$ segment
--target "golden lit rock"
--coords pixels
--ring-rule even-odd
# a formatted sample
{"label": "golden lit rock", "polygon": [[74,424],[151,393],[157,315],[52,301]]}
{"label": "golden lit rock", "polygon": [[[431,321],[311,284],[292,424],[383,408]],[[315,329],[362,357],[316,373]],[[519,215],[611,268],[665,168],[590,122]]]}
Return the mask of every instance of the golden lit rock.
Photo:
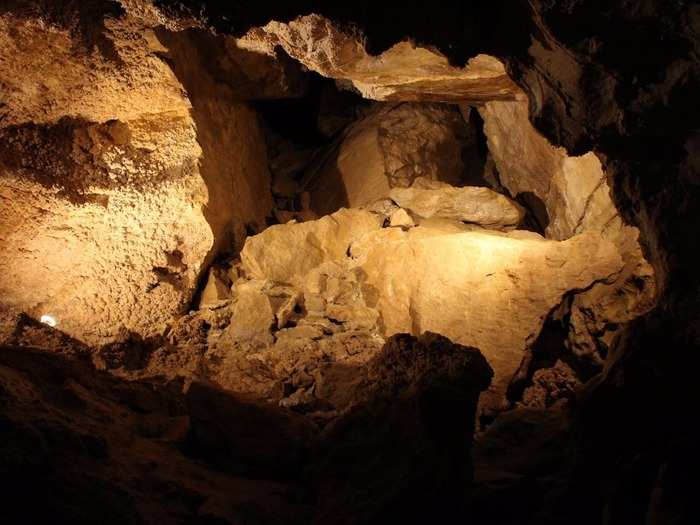
{"label": "golden lit rock", "polygon": [[364,210],[342,209],[335,213],[317,220],[297,224],[273,225],[258,235],[248,238],[241,253],[244,270],[249,277],[296,284],[300,284],[308,273],[325,261],[339,259],[345,256],[352,240],[367,232],[379,229],[381,225],[378,216]]}
{"label": "golden lit rock", "polygon": [[510,199],[492,190],[482,187],[466,187],[458,188],[432,183],[423,183],[419,182],[411,188],[393,188],[389,193],[389,197],[400,206],[423,218],[437,217],[456,220],[479,225],[489,229],[504,230],[515,229],[520,223],[524,214],[522,208]]}
{"label": "golden lit rock", "polygon": [[421,100],[460,101],[479,103],[489,100],[514,100],[521,92],[510,79],[500,61],[487,55],[479,55],[469,60],[464,68],[451,66],[446,58],[438,52],[406,41],[398,43],[377,57],[368,54],[357,36],[341,31],[326,18],[314,14],[300,17],[287,23],[273,21],[263,27],[252,29],[238,41],[240,46],[251,51],[272,54],[278,45],[291,57],[324,76],[348,82],[365,97],[376,100]]}

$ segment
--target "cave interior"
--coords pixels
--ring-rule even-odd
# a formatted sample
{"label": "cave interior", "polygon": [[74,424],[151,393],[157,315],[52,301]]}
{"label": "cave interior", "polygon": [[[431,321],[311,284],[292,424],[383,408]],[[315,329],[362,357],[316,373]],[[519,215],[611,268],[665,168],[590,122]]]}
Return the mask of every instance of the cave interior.
{"label": "cave interior", "polygon": [[409,523],[668,525],[699,523],[696,376],[700,338],[695,197],[700,197],[699,154],[700,8],[683,1],[435,3],[406,2],[401,9],[360,1],[352,4],[137,0],[9,0],[0,5],[0,462],[2,523],[380,524]]}

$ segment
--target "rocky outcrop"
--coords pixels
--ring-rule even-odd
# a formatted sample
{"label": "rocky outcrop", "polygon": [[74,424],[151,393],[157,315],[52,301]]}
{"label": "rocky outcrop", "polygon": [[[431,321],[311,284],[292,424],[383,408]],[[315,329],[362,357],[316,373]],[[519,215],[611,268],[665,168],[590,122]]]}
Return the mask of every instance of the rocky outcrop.
{"label": "rocky outcrop", "polygon": [[479,182],[481,163],[474,151],[476,131],[465,123],[456,107],[446,105],[401,103],[395,104],[377,105],[368,115],[349,126],[323,156],[307,169],[302,180],[302,189],[310,192],[312,209],[319,214],[331,213],[341,207],[356,207],[370,204],[386,196],[393,187],[405,188],[422,179],[436,180],[457,186]]}
{"label": "rocky outcrop", "polygon": [[478,225],[488,229],[499,230],[511,230],[516,228],[522,221],[524,214],[521,207],[503,195],[484,187],[467,187],[457,188],[446,185],[419,182],[408,188],[395,188],[390,191],[389,196],[399,206],[422,218],[443,218]]}
{"label": "rocky outcrop", "polygon": [[241,253],[243,268],[250,277],[289,283],[300,284],[308,273],[325,261],[331,261],[345,257],[352,241],[373,230],[378,230],[381,226],[378,216],[364,210],[342,209],[335,213],[317,220],[297,224],[275,225],[247,241]]}
{"label": "rocky outcrop", "polygon": [[[500,406],[508,383],[520,364],[524,354],[535,341],[549,312],[569,294],[586,289],[599,282],[613,283],[625,265],[615,245],[592,231],[561,242],[546,240],[534,233],[518,231],[507,234],[484,230],[455,221],[430,219],[413,228],[380,228],[376,215],[366,211],[343,210],[319,221],[274,226],[259,235],[249,238],[242,253],[244,273],[255,279],[245,286],[257,286],[259,300],[267,304],[271,282],[292,285],[286,296],[294,296],[303,310],[296,320],[296,327],[275,333],[276,341],[269,356],[295,354],[286,344],[287,334],[304,334],[297,346],[309,345],[309,339],[323,339],[326,331],[338,324],[386,337],[396,333],[409,332],[417,335],[427,330],[444,334],[459,343],[480,348],[494,368],[496,378],[484,402],[491,406]],[[245,309],[256,313],[267,311],[264,332],[269,339],[276,310],[259,306]],[[330,227],[338,234],[323,237],[319,229]],[[243,325],[249,327],[258,325],[243,314]],[[233,355],[243,355],[240,350],[224,348]],[[314,332],[310,326],[320,322]],[[235,314],[230,325],[236,326]]]}
{"label": "rocky outcrop", "polygon": [[523,101],[508,102],[490,102],[480,108],[491,154],[498,169],[499,182],[516,198],[522,195],[524,203],[536,201],[542,203],[537,219],[547,236],[556,239],[565,239],[584,231],[596,231],[616,244],[625,261],[624,271],[614,283],[596,284],[592,289],[577,295],[571,303],[571,330],[568,343],[570,350],[590,363],[600,365],[613,339],[619,332],[619,327],[645,313],[653,306],[656,293],[656,281],[652,267],[645,259],[638,241],[639,230],[624,223],[613,201],[608,179],[599,159],[591,152],[578,157],[569,156],[563,148],[553,146],[528,121],[528,104]]}
{"label": "rocky outcrop", "polygon": [[[309,419],[285,409],[263,404],[196,382],[183,389],[182,382],[126,382],[93,370],[87,360],[29,347],[0,347],[0,399],[3,409],[0,472],[14,482],[2,493],[2,516],[9,522],[95,523],[189,522],[256,523],[357,523],[358,509],[366,523],[411,510],[426,515],[459,506],[464,494],[452,489],[472,475],[468,456],[478,395],[490,381],[491,370],[477,350],[460,346],[432,333],[419,338],[396,336],[364,366],[338,367],[351,382],[326,381],[347,404],[323,431]],[[399,470],[404,473],[399,487],[389,483]],[[352,465],[347,464],[347,450],[354,450]]]}
{"label": "rocky outcrop", "polygon": [[300,17],[287,23],[273,21],[262,27],[252,29],[239,40],[246,49],[272,54],[278,45],[290,56],[321,75],[337,79],[350,84],[366,98],[377,100],[411,100],[468,101],[472,103],[479,103],[485,100],[513,100],[518,94],[518,90],[508,76],[501,62],[487,55],[479,55],[470,60],[464,68],[453,67],[444,56],[433,49],[418,46],[408,41],[398,43],[378,56],[369,56],[357,35],[343,32],[326,18],[314,14]]}
{"label": "rocky outcrop", "polygon": [[[221,246],[242,243],[247,229],[259,229],[272,209],[264,143],[254,111],[241,102],[229,104],[200,63],[174,49],[172,54],[180,80],[161,57],[169,52],[147,23],[116,8],[86,4],[65,6],[65,13],[47,6],[15,11],[3,10],[0,19],[0,82],[3,91],[0,106],[0,269],[0,291],[4,310],[53,316],[67,333],[93,343],[108,342],[125,329],[147,336],[189,304],[203,268]],[[192,77],[198,78],[198,90],[188,97],[182,86]]]}
{"label": "rocky outcrop", "polygon": [[14,482],[2,493],[2,516],[7,523],[120,523],[221,521],[234,523],[243,517],[254,522],[305,523],[312,513],[308,503],[294,500],[293,493],[304,493],[299,474],[314,426],[295,414],[243,400],[201,384],[194,385],[183,395],[180,384],[124,382],[93,370],[88,361],[72,360],[34,348],[0,347],[0,397],[3,409],[0,472]]}
{"label": "rocky outcrop", "polygon": [[[356,405],[343,417],[332,423],[321,435],[312,475],[318,499],[318,510],[315,523],[378,523],[396,520],[406,523],[423,523],[430,519],[449,520],[459,516],[465,495],[463,489],[471,478],[472,469],[467,442],[472,434],[478,393],[488,385],[491,372],[487,363],[477,350],[453,344],[447,339],[427,332],[418,338],[402,335],[394,336],[368,365],[367,378],[357,386],[364,402]],[[440,417],[445,412],[461,415],[454,418]],[[395,472],[404,472],[399,483]],[[364,461],[347,461],[350,456]]]}

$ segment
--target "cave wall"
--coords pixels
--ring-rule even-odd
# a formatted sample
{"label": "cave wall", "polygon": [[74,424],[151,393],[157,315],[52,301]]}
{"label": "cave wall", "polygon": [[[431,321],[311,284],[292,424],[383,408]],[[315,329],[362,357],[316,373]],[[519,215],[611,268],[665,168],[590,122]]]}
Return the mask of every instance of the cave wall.
{"label": "cave wall", "polygon": [[[263,224],[271,204],[264,142],[254,111],[243,102],[233,103],[208,83],[200,62],[188,62],[182,83],[167,63],[167,50],[143,17],[132,17],[110,2],[71,4],[59,9],[31,1],[1,13],[0,101],[0,169],[1,293],[3,319],[10,323],[19,311],[55,317],[64,331],[91,343],[103,343],[130,331],[145,335],[154,334],[169,317],[187,307],[203,268],[227,239],[242,241],[248,227],[254,229]],[[203,79],[198,91],[190,96],[183,85],[189,75]]]}

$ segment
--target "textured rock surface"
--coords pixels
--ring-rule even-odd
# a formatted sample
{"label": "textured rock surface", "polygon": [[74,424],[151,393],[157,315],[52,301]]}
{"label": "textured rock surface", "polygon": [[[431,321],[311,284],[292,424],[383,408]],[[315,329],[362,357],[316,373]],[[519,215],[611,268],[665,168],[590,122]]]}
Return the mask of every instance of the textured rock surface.
{"label": "textured rock surface", "polygon": [[412,187],[406,188],[394,188],[389,192],[389,197],[400,206],[423,218],[439,217],[478,225],[489,229],[500,230],[511,230],[516,228],[522,220],[524,214],[521,207],[506,197],[487,188],[479,187],[469,187],[457,188],[445,185],[433,184],[425,184],[420,182]]}
{"label": "textured rock surface", "polygon": [[304,189],[310,192],[312,209],[320,214],[330,213],[343,206],[354,207],[370,204],[387,196],[392,187],[410,187],[415,181],[423,178],[458,185],[473,182],[472,165],[478,165],[478,160],[469,155],[468,149],[476,140],[475,131],[466,124],[456,107],[442,104],[423,104],[401,103],[378,105],[365,117],[347,128],[320,162],[313,164],[306,172],[302,183]]}
{"label": "textured rock surface", "polygon": [[498,169],[499,181],[512,195],[525,197],[525,202],[532,202],[532,196],[543,204],[536,218],[549,238],[564,239],[583,231],[599,232],[617,245],[625,261],[625,269],[615,283],[597,284],[590,290],[576,296],[571,307],[571,331],[569,345],[573,352],[594,363],[600,364],[614,336],[619,333],[619,326],[636,318],[646,312],[653,306],[657,287],[653,269],[645,259],[638,241],[639,230],[624,223],[613,201],[608,179],[598,158],[591,152],[576,158],[567,155],[565,149],[554,146],[529,123],[527,102],[521,101],[508,102],[490,102],[480,108],[491,153]]}
{"label": "textured rock surface", "polygon": [[[251,277],[296,284],[303,294],[306,311],[346,322],[367,319],[364,329],[370,329],[378,322],[379,333],[385,336],[403,332],[419,334],[427,330],[444,334],[459,343],[480,348],[496,372],[488,403],[498,405],[525,352],[535,340],[549,312],[562,301],[567,293],[587,289],[597,282],[613,282],[625,265],[615,245],[595,233],[585,233],[562,242],[546,240],[534,233],[517,231],[507,234],[476,229],[455,221],[432,219],[406,231],[399,228],[380,228],[373,215],[368,212],[344,210],[319,221],[275,226],[256,236],[249,238],[243,251],[243,266]],[[317,242],[319,227],[338,229],[338,220],[346,219],[359,227],[356,215],[367,218],[368,228],[341,229],[331,248]],[[343,313],[337,312],[327,304],[328,293],[344,298]],[[353,306],[348,303],[348,297],[358,297]]]}
{"label": "textured rock surface", "polygon": [[395,45],[377,57],[368,54],[356,35],[342,32],[327,19],[317,15],[301,16],[289,23],[271,22],[263,27],[252,29],[240,40],[247,49],[273,54],[275,46],[281,46],[286,53],[310,69],[328,77],[342,80],[349,83],[367,98],[378,100],[411,100],[468,101],[474,103],[497,99],[510,100],[516,97],[518,90],[507,75],[502,63],[490,56],[480,55],[470,60],[464,68],[453,67],[440,52],[404,41]]}
{"label": "textured rock surface", "polygon": [[459,343],[479,348],[494,368],[495,376],[491,391],[495,398],[503,394],[524,353],[534,341],[551,309],[561,302],[567,291],[586,289],[597,281],[614,280],[622,268],[622,261],[614,245],[595,234],[583,234],[561,243],[545,240],[535,234],[517,232],[507,235],[494,232],[466,231],[449,231],[424,225],[405,232],[395,229],[384,229],[357,242],[351,252],[364,274],[363,289],[368,305],[379,310],[384,333],[435,331],[444,334]]}
{"label": "textured rock surface", "polygon": [[[338,387],[337,393],[346,405],[322,431],[307,417],[227,393],[195,381],[182,392],[182,382],[125,382],[92,370],[87,361],[33,348],[0,346],[0,389],[3,409],[0,472],[14,482],[2,493],[2,516],[7,522],[104,523],[182,522],[263,523],[342,523],[373,522],[402,514],[449,515],[462,504],[464,493],[458,488],[471,477],[469,450],[478,395],[488,385],[492,371],[479,351],[457,345],[436,334],[425,334],[419,338],[403,335],[392,338],[363,365],[345,363],[318,388]],[[390,484],[400,471],[401,485]],[[354,461],[347,463],[347,451],[352,451]]]}
{"label": "textured rock surface", "polygon": [[241,253],[243,268],[250,277],[264,278],[282,282],[299,284],[310,271],[324,262],[341,258],[346,255],[351,242],[366,233],[380,228],[381,224],[377,216],[364,210],[342,209],[335,213],[317,220],[303,223],[272,226],[259,235],[251,237],[246,243]]}
{"label": "textured rock surface", "polygon": [[[115,7],[111,12],[89,2],[55,11],[47,6],[0,13],[0,82],[2,89],[0,128],[0,269],[0,294],[5,309],[53,315],[65,331],[92,343],[108,341],[125,329],[148,335],[158,331],[161,324],[188,305],[204,265],[223,244],[242,243],[247,226],[259,229],[271,207],[264,143],[253,110],[241,103],[230,103],[214,84],[200,63],[174,50],[173,55],[182,84],[161,57],[168,51],[149,27]],[[190,116],[191,104],[182,87],[192,77],[198,78],[198,91],[190,96],[196,103]]]}
{"label": "textured rock surface", "polygon": [[0,238],[3,246],[0,252],[0,294],[6,307],[21,309],[38,318],[46,313],[55,317],[66,332],[94,343],[113,336],[121,327],[148,334],[186,304],[214,238],[200,208],[206,199],[206,190],[195,169],[200,151],[192,124],[186,115],[171,115],[156,122],[147,119],[124,123],[93,125],[64,122],[49,126],[24,126],[1,129],[4,141],[0,151]]}
{"label": "textured rock surface", "polygon": [[[488,384],[491,372],[487,363],[477,350],[453,344],[446,338],[427,332],[418,338],[402,335],[390,338],[381,352],[368,364],[367,379],[358,385],[364,403],[358,403],[342,418],[332,423],[321,436],[313,473],[318,499],[317,523],[380,523],[394,520],[410,523],[424,523],[433,519],[449,520],[458,515],[464,500],[463,488],[471,477],[468,443],[472,433],[478,395]],[[447,412],[462,415],[451,419],[440,416]],[[348,460],[352,457],[364,459],[360,462]],[[404,472],[400,479],[395,476],[395,472]]]}
{"label": "textured rock surface", "polygon": [[62,356],[35,349],[1,346],[0,351],[0,388],[2,392],[2,439],[0,443],[0,472],[13,482],[4,488],[1,515],[5,523],[162,523],[216,521],[233,523],[243,519],[258,523],[307,523],[312,510],[306,503],[294,500],[293,493],[303,491],[298,473],[315,427],[298,416],[242,400],[207,386],[196,384],[184,395],[177,384],[147,383],[126,383],[96,372],[83,360],[65,360]]}

